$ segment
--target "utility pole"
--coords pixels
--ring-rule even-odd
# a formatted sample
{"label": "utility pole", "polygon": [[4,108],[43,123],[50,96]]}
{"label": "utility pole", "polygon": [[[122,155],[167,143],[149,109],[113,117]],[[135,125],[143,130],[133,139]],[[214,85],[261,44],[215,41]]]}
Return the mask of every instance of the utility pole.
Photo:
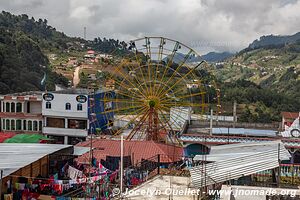
{"label": "utility pole", "polygon": [[233,111],[233,119],[234,117],[233,121],[234,119],[233,128],[237,127],[236,126],[237,118],[237,112],[236,114],[237,109],[236,111],[237,103],[237,102],[238,101],[234,100]]}
{"label": "utility pole", "polygon": [[228,136],[227,134],[228,138],[227,137],[228,141],[227,143],[229,144],[230,138],[229,140],[230,131],[230,127],[228,125]]}
{"label": "utility pole", "polygon": [[210,112],[210,135],[212,135],[213,119],[213,109],[211,109]]}
{"label": "utility pole", "polygon": [[[89,124],[90,140],[90,158],[89,162],[90,166],[89,171],[89,178],[91,178],[91,169],[93,166],[93,131],[91,130],[95,130],[91,128]],[[93,93],[92,95],[93,97],[92,106],[90,101],[90,111],[92,116],[93,116],[92,114],[95,113],[95,95],[96,91],[97,90],[93,89]],[[91,187],[93,186],[89,185],[90,193],[92,193],[91,189],[93,188]],[[92,120],[94,120],[93,118]]]}
{"label": "utility pole", "polygon": [[86,27],[84,27],[84,38],[86,41]]}
{"label": "utility pole", "polygon": [[278,165],[279,163],[278,167],[279,165],[278,170],[278,175],[277,182],[277,186],[280,187],[280,183],[281,173],[281,165],[280,167],[281,162],[280,157],[280,152],[281,150],[280,143],[278,143]]}
{"label": "utility pole", "polygon": [[120,196],[122,199],[123,187],[123,157],[124,151],[123,153],[124,149],[123,150],[124,146],[123,139],[123,134],[121,134],[121,154],[120,169]]}
{"label": "utility pole", "polygon": [[1,170],[0,174],[1,172],[0,177],[0,200],[2,200],[2,184],[3,174],[3,170]]}

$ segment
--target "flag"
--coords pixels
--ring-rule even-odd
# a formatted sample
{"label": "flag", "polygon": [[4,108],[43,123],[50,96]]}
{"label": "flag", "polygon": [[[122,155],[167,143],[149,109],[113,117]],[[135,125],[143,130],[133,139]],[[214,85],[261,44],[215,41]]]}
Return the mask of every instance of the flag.
{"label": "flag", "polygon": [[43,78],[40,83],[42,86],[45,84],[46,78],[46,73],[44,71],[44,75]]}

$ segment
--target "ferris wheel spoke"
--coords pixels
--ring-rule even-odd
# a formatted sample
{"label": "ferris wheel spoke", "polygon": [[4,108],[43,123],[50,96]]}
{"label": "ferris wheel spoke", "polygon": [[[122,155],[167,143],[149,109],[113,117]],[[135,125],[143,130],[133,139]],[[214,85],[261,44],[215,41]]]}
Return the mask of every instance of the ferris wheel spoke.
{"label": "ferris wheel spoke", "polygon": [[159,82],[164,82],[163,80],[166,74],[166,73],[170,67],[170,64],[171,66],[173,60],[176,53],[179,48],[180,45],[179,42],[176,42],[173,48],[171,55],[168,59],[168,62],[165,68],[164,67],[164,71],[161,77]]}
{"label": "ferris wheel spoke", "polygon": [[137,132],[142,126],[146,121],[146,119],[149,115],[149,109],[142,117],[136,126],[135,129],[133,129],[127,137],[126,139],[127,139],[131,140]]}
{"label": "ferris wheel spoke", "polygon": [[[104,103],[109,102],[113,103],[109,110],[102,111],[102,114],[106,114],[109,118],[113,112],[118,120],[125,120],[127,124],[118,128],[118,130],[111,129],[115,134],[126,133],[126,139],[131,140],[142,139],[170,143],[180,142],[175,133],[181,130],[191,109],[196,112],[207,107],[205,96],[217,93],[207,88],[200,82],[202,73],[197,73],[196,69],[202,62],[194,68],[189,67],[195,64],[187,62],[192,58],[195,51],[177,41],[161,37],[146,37],[130,41],[129,52],[120,62],[116,62],[120,65],[114,69],[115,87],[115,95],[112,100],[110,97],[100,100]],[[123,130],[129,128],[129,132]],[[129,126],[132,123],[133,127]],[[183,108],[188,107],[189,109]]]}
{"label": "ferris wheel spoke", "polygon": [[[133,95],[137,96],[136,99],[139,99],[144,96],[140,93],[142,92],[137,93],[136,91],[140,91],[138,90],[133,90],[133,92],[130,92],[130,94],[125,95],[125,93],[121,93],[126,96],[134,98],[133,97]],[[131,89],[131,87],[129,87],[126,83],[122,83],[117,80],[114,82],[117,83],[118,86],[120,86],[120,88],[123,88],[127,91]],[[117,92],[120,93],[122,92]],[[135,86],[134,88],[136,88]]]}
{"label": "ferris wheel spoke", "polygon": [[133,100],[127,99],[111,99],[105,100],[107,99],[101,100],[101,99],[98,101],[106,103],[110,102],[119,103],[135,104],[141,104],[144,102],[140,100],[131,101]]}
{"label": "ferris wheel spoke", "polygon": [[[177,111],[175,110],[180,111],[180,113],[188,114],[188,112],[187,111],[183,111],[182,109],[175,107],[162,106],[162,110],[163,109],[170,111],[171,111],[172,108],[173,110]],[[184,119],[184,118],[175,112],[176,113],[172,113],[179,117],[183,119]],[[171,112],[170,115],[171,117]]]}
{"label": "ferris wheel spoke", "polygon": [[171,131],[173,131],[172,127],[169,123],[168,121],[169,121],[165,116],[165,114],[162,109],[158,109],[161,114],[162,118],[164,118],[164,122],[162,123],[166,123],[165,124],[169,126],[167,127],[169,127]]}
{"label": "ferris wheel spoke", "polygon": [[[152,79],[152,75],[150,65],[152,56],[151,55],[151,49],[150,42],[149,38],[145,37],[145,44],[147,51],[146,57],[146,61],[148,69],[148,79],[150,82]],[[151,82],[149,84],[149,95],[153,95],[152,86]]]}
{"label": "ferris wheel spoke", "polygon": [[166,106],[170,106],[185,107],[198,107],[207,106],[207,104],[198,103],[182,102],[171,102],[163,104],[164,106],[168,105]]}
{"label": "ferris wheel spoke", "polygon": [[[176,127],[181,127],[181,125],[177,122],[176,118],[172,117],[171,113],[170,115],[170,119],[172,119],[173,122],[171,122],[172,121],[167,119],[166,118],[166,122],[170,128],[170,131],[171,129],[174,133],[173,127],[172,126],[176,124],[178,126]],[[184,118],[178,115],[178,117],[184,120],[185,122],[186,120]],[[160,111],[162,112],[161,108]],[[169,122],[167,121],[171,121]]]}
{"label": "ferris wheel spoke", "polygon": [[[193,72],[194,72],[194,71],[197,67],[196,67],[192,69],[187,73],[175,82],[175,84],[174,84],[167,89],[167,90],[162,92],[159,94],[157,95],[161,97],[163,96],[172,89],[185,78]],[[198,65],[196,66],[199,66],[201,63]]]}
{"label": "ferris wheel spoke", "polygon": [[[134,52],[133,50],[135,57],[136,60],[139,64],[139,66],[142,66],[140,59],[138,57],[137,53],[138,51],[135,45],[134,46]],[[141,78],[145,81],[143,82],[147,82],[145,78],[144,73],[142,71],[141,67],[138,67],[141,74]],[[146,86],[145,89],[146,90],[145,93],[148,94],[149,94],[149,90]]]}
{"label": "ferris wheel spoke", "polygon": [[[138,88],[137,85],[133,84],[132,81],[129,80],[126,75],[125,75],[121,72],[122,77],[123,75],[124,80],[125,80],[130,83],[130,84],[133,88],[144,89],[140,86],[142,85],[138,85]],[[142,92],[139,90],[137,90],[141,96],[145,97],[144,92],[143,90]],[[120,84],[119,86],[124,87],[126,87],[122,85],[124,84]],[[128,86],[127,83],[126,86]],[[130,88],[129,86],[128,88]]]}
{"label": "ferris wheel spoke", "polygon": [[[174,70],[171,66],[173,63],[173,58],[175,58],[171,56],[172,58],[165,67],[164,73],[161,77],[160,82],[167,82],[163,85],[160,85],[160,86],[157,91],[156,90],[156,95],[159,94],[159,91],[164,89],[166,87],[161,87],[161,86],[165,86],[167,85],[169,81],[162,80],[166,78],[167,78],[166,73],[168,71],[173,71],[172,75],[176,75],[174,74],[181,75],[177,72],[179,71],[175,71],[179,68],[178,67]],[[179,48],[180,45],[178,43],[178,48]],[[170,78],[166,80],[171,80],[171,78]],[[183,64],[184,64],[184,62],[180,62]],[[166,56],[169,56],[167,53]],[[177,55],[180,56],[182,55]],[[178,49],[176,51],[177,52]]]}
{"label": "ferris wheel spoke", "polygon": [[[190,59],[190,57],[193,52],[193,50],[191,50],[187,53],[189,54],[186,54],[183,60],[172,74],[168,80],[167,79],[166,84],[167,86],[169,82],[170,82],[177,72],[179,72],[179,71],[188,59],[189,57]],[[157,91],[157,94],[160,94],[162,89],[159,88]]]}
{"label": "ferris wheel spoke", "polygon": [[143,105],[139,105],[141,106],[130,106],[122,108],[114,109],[102,112],[97,113],[99,114],[105,114],[119,111],[130,110],[131,109],[143,107]]}
{"label": "ferris wheel spoke", "polygon": [[[173,98],[178,99],[179,99],[179,100],[188,98],[196,96],[198,96],[206,94],[206,92],[198,92],[200,93],[195,93],[182,96],[176,96]],[[166,98],[168,97],[163,97],[165,98],[162,98],[160,102],[162,103],[171,101]]]}
{"label": "ferris wheel spoke", "polygon": [[184,128],[181,126],[183,125],[178,123],[178,119],[180,119],[184,121],[188,121],[186,119],[179,115],[174,114],[177,116],[171,116],[170,114],[170,120],[169,120],[170,122],[168,123],[171,128],[172,128],[172,129],[174,133],[174,127],[180,128]]}
{"label": "ferris wheel spoke", "polygon": [[[169,124],[168,121],[163,122],[159,117],[158,119],[162,125],[163,124],[165,123],[167,125],[162,128],[166,131],[166,134],[173,144],[174,142],[172,136],[176,137],[172,134],[173,132],[174,132],[172,128]],[[172,135],[170,137],[170,133],[167,129],[166,126],[170,126],[169,127],[171,131],[171,133]]]}
{"label": "ferris wheel spoke", "polygon": [[[128,124],[127,122],[125,126],[124,126],[115,133],[114,135],[118,135],[122,133],[122,131],[124,131],[129,125],[130,124],[135,123],[133,122],[137,122],[135,121],[142,115],[139,114],[137,115],[130,120],[129,120]],[[144,110],[142,109],[139,111],[141,112]]]}
{"label": "ferris wheel spoke", "polygon": [[[131,76],[133,76],[135,81],[136,81],[138,86],[137,88],[139,89],[139,88],[141,89],[143,94],[148,94],[144,92],[148,92],[148,88],[142,85],[144,85],[144,84],[140,82],[140,81],[137,75],[135,74],[133,75]],[[135,72],[135,71],[137,68],[131,68],[130,65],[128,67],[130,71]],[[140,74],[141,72],[142,76],[144,76],[141,69],[140,70]],[[146,82],[145,80],[147,79],[144,79],[144,82]],[[137,67],[139,68],[141,67]]]}
{"label": "ferris wheel spoke", "polygon": [[140,97],[136,97],[131,94],[132,95],[124,93],[123,93],[119,91],[116,91],[116,92],[118,95],[128,97],[129,100],[129,98],[132,99],[139,101],[141,98]]}

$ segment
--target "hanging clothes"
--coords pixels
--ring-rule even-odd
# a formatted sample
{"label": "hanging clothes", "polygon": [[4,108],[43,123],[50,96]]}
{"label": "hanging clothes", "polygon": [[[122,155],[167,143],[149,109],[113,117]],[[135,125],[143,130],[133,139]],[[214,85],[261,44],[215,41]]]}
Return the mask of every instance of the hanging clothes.
{"label": "hanging clothes", "polygon": [[71,166],[69,166],[68,171],[68,175],[70,179],[75,180],[82,177],[82,173],[83,175],[82,171],[78,170],[75,168]]}

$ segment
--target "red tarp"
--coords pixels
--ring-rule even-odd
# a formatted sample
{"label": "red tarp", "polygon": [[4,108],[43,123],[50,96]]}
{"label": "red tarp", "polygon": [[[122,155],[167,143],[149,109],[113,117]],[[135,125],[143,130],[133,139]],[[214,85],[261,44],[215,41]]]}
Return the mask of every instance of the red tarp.
{"label": "red tarp", "polygon": [[15,133],[9,132],[0,132],[0,143],[3,143],[5,140],[10,138],[16,135]]}

